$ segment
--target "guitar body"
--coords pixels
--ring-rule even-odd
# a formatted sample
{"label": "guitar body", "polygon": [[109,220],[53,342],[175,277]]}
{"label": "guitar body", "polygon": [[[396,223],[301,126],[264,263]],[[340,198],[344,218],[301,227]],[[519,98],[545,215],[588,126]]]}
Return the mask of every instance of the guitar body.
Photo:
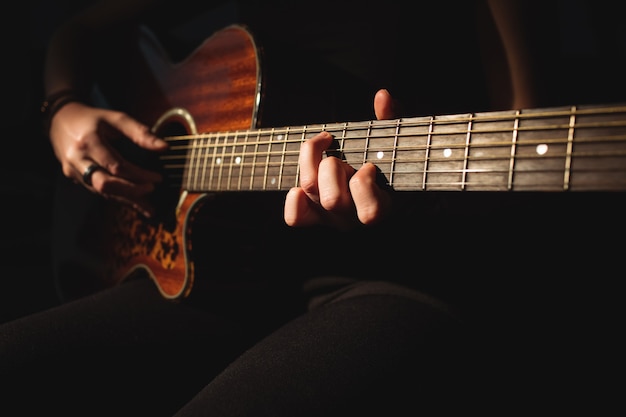
{"label": "guitar body", "polygon": [[[145,31],[140,34],[136,57],[138,62],[131,64],[127,85],[120,89],[124,95],[118,99],[126,105],[122,108],[134,117],[150,126],[160,136],[172,131],[182,135],[214,131],[228,131],[253,128],[256,122],[260,88],[259,51],[250,33],[241,26],[230,26],[216,33],[199,46],[189,57],[178,63],[171,63],[164,51],[150,33]],[[102,233],[99,238],[82,239],[79,250],[88,254],[90,273],[96,275],[93,282],[80,284],[80,275],[61,285],[63,291],[80,292],[90,291],[101,286],[108,287],[139,274],[146,274],[153,279],[162,295],[170,300],[188,296],[194,282],[195,266],[192,254],[194,245],[191,239],[194,218],[203,202],[209,196],[205,193],[186,193],[179,188],[160,193],[157,203],[159,212],[155,219],[147,219],[130,208],[111,202],[98,201],[94,222],[99,222]],[[137,160],[140,164],[150,162]]]}

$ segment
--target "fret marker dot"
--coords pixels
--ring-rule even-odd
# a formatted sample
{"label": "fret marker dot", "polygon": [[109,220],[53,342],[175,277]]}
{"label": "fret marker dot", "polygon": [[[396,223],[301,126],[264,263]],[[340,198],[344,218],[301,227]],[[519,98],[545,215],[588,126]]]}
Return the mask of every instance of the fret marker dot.
{"label": "fret marker dot", "polygon": [[283,138],[284,138],[282,134],[280,134],[277,136],[277,140],[283,140]]}
{"label": "fret marker dot", "polygon": [[236,157],[235,159],[235,163],[238,164],[242,163],[241,162],[241,157]]}
{"label": "fret marker dot", "polygon": [[270,181],[271,184],[274,185],[276,184],[276,178],[272,178]]}
{"label": "fret marker dot", "polygon": [[376,155],[377,157],[377,159],[382,159],[384,156],[384,152],[380,151],[378,151]]}
{"label": "fret marker dot", "polygon": [[221,164],[221,158],[217,158],[216,160],[216,164],[219,164],[217,165]]}
{"label": "fret marker dot", "polygon": [[443,156],[447,158],[451,156],[452,154],[452,150],[449,148],[447,148],[443,150]]}
{"label": "fret marker dot", "polygon": [[537,154],[542,155],[546,154],[548,150],[548,145],[546,144],[539,144],[538,146],[537,144],[536,150]]}

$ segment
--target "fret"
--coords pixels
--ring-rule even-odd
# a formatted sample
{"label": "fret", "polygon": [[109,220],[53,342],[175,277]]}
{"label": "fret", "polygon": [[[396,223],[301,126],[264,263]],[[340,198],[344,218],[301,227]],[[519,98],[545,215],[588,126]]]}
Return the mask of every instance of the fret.
{"label": "fret", "polygon": [[516,111],[501,111],[493,113],[477,113],[472,116],[471,141],[467,162],[465,190],[504,191],[509,190],[513,182],[511,167],[513,163],[512,159],[515,151],[512,147],[512,134],[516,142],[516,128],[519,118]]}
{"label": "fret", "polygon": [[274,129],[271,130],[268,146],[267,166],[265,171],[266,175],[264,189],[268,189],[279,190],[279,179],[284,146],[285,135],[280,128],[278,132]]}
{"label": "fret", "polygon": [[262,179],[261,190],[266,190],[267,188],[268,176],[271,151],[274,129],[271,129],[269,135],[264,140],[265,143],[263,147],[265,154],[265,162],[264,166]]}
{"label": "fret", "polygon": [[[382,173],[393,180],[388,183],[396,190],[415,190],[422,179],[421,175],[425,170],[429,122],[429,117],[417,117],[419,118],[402,119],[385,121],[377,120],[372,122],[372,134],[370,140],[371,145],[368,153],[372,156],[369,160],[377,165]],[[401,135],[398,127],[402,126]]]}
{"label": "fret", "polygon": [[264,190],[266,182],[269,153],[269,140],[267,131],[261,131],[257,145],[257,147],[255,159],[257,163],[253,175],[253,181],[252,190]]}
{"label": "fret", "polygon": [[341,134],[341,138],[339,148],[341,151],[341,160],[345,159],[345,157],[343,153],[343,149],[345,149],[346,135],[348,124],[349,123],[343,123],[342,125]]}
{"label": "fret", "polygon": [[241,190],[242,183],[243,179],[243,167],[246,162],[246,149],[249,133],[248,131],[243,132],[243,136],[242,143],[240,140],[241,134],[238,130],[236,137],[235,143],[233,145],[233,153],[232,158],[233,169],[234,175],[231,181],[232,185],[230,189]]}
{"label": "fret", "polygon": [[[326,126],[326,124],[316,124],[314,125],[309,125],[304,131],[304,140],[306,140],[310,139],[320,133],[324,131],[327,131]],[[332,134],[333,133],[329,131],[329,133],[331,133]]]}
{"label": "fret", "polygon": [[461,183],[461,189],[464,190],[466,189],[466,183],[468,166],[469,152],[470,144],[471,140],[472,124],[472,115],[470,115],[467,125],[467,130],[465,147],[465,151],[463,165],[463,169]]}
{"label": "fret", "polygon": [[254,132],[246,131],[243,135],[242,142],[238,145],[236,154],[239,156],[238,170],[239,174],[237,180],[236,190],[246,190],[249,184],[250,168],[253,160],[254,138]]}
{"label": "fret", "polygon": [[254,149],[251,166],[249,172],[249,177],[250,179],[248,189],[251,190],[255,190],[255,178],[257,162],[258,157],[259,153],[261,138],[261,130],[257,130],[256,140],[254,145]]}
{"label": "fret", "polygon": [[570,127],[568,131],[565,164],[563,183],[563,188],[566,192],[569,188],[570,177],[571,167],[571,162],[573,146],[574,134],[576,121],[576,117],[575,113],[577,108],[574,105],[571,109],[570,124],[569,122]]}
{"label": "fret", "polygon": [[575,145],[571,160],[569,191],[584,191],[601,189],[610,190],[626,190],[626,164],[625,160],[626,152],[626,123],[624,123],[626,109],[622,108],[622,114],[617,114],[607,111],[601,113],[590,111],[595,108],[591,106],[579,106],[576,111]]}
{"label": "fret", "polygon": [[248,156],[248,144],[250,137],[250,132],[246,131],[244,138],[244,142],[241,148],[241,154],[239,166],[239,175],[237,187],[237,190],[242,190],[243,184],[245,179],[248,172],[246,168],[248,159],[250,159]]}
{"label": "fret", "polygon": [[[563,191],[564,168],[566,164],[567,148],[567,140],[570,129],[570,123],[571,109],[560,107],[549,111],[533,109],[525,111],[525,117],[520,120],[518,133],[516,166],[514,182],[514,186],[517,191]],[[541,117],[531,117],[540,113]]]}
{"label": "fret", "polygon": [[281,129],[277,131],[276,129],[271,129],[268,141],[268,154],[266,160],[266,165],[263,189],[280,189],[280,183],[279,178],[282,165],[282,160],[284,153],[284,142],[286,139],[284,132],[288,129]]}
{"label": "fret", "polygon": [[287,146],[290,152],[289,155],[289,160],[291,161],[286,167],[286,171],[292,179],[291,186],[297,186],[299,183],[300,171],[299,156],[302,143],[306,140],[306,135],[308,127],[306,125],[302,127],[302,132],[298,141],[289,142]]}
{"label": "fret", "polygon": [[218,149],[216,152],[217,155],[219,155],[214,162],[218,167],[218,171],[216,181],[216,185],[215,189],[220,190],[227,189],[227,186],[223,184],[223,173],[224,167],[227,162],[225,157],[228,144],[228,132],[224,136],[224,142],[221,147],[221,153]]}
{"label": "fret", "polygon": [[[346,160],[346,158],[344,150],[346,147],[346,132],[348,128],[348,123],[342,123],[341,126],[341,138],[339,141],[339,158],[342,160]],[[360,167],[358,166],[355,161],[355,168],[356,168]]]}
{"label": "fret", "polygon": [[362,164],[363,164],[368,161],[368,151],[370,148],[370,139],[372,132],[372,125],[371,121],[368,122],[367,131],[365,137],[365,143],[363,148],[362,159]]}
{"label": "fret", "polygon": [[184,173],[185,181],[185,185],[187,189],[194,188],[194,179],[197,174],[197,165],[198,161],[197,156],[198,148],[197,143],[199,143],[199,140],[190,140],[191,148],[187,157],[189,164]]}
{"label": "fret", "polygon": [[431,141],[427,187],[428,190],[461,190],[463,185],[463,178],[466,159],[465,155],[467,132],[466,122],[470,115],[466,114],[462,115],[452,116],[447,115],[435,117]]}
{"label": "fret", "polygon": [[277,189],[282,189],[284,169],[287,149],[287,144],[290,140],[290,136],[289,134],[290,130],[288,126],[285,130],[284,138],[283,136],[282,141],[282,149],[280,157],[280,161],[279,172],[278,178]]}
{"label": "fret", "polygon": [[394,144],[393,138],[395,131],[394,125],[387,121],[369,121],[365,122],[349,122],[346,127],[350,132],[350,140],[345,141],[344,152],[347,161],[357,169],[365,162],[371,162],[377,165],[381,172],[388,176],[392,167],[393,150]]}
{"label": "fret", "polygon": [[398,139],[400,132],[401,120],[397,118],[396,122],[396,126],[395,130],[394,139],[393,150],[391,160],[391,169],[388,176],[388,180],[389,184],[394,184],[394,172],[396,168],[397,153],[398,143]]}
{"label": "fret", "polygon": [[513,174],[515,166],[516,148],[518,130],[519,126],[520,112],[518,109],[515,113],[514,123],[512,131],[511,146],[510,155],[508,176],[507,183],[507,190],[512,190],[513,186]]}
{"label": "fret", "polygon": [[237,172],[240,172],[241,160],[241,155],[242,153],[238,151],[240,147],[238,144],[239,131],[235,131],[233,135],[233,142],[230,148],[230,154],[228,164],[228,173],[227,178],[226,185],[225,189],[229,190],[238,189],[237,182],[233,183],[233,177],[238,178]]}
{"label": "fret", "polygon": [[201,137],[199,141],[198,140],[199,146],[197,152],[196,169],[194,175],[193,183],[192,187],[195,189],[203,189],[204,185],[206,170],[206,165],[207,165],[210,140],[210,136],[205,137]]}
{"label": "fret", "polygon": [[424,190],[426,189],[427,173],[429,167],[428,163],[430,156],[430,151],[432,144],[432,137],[434,125],[434,117],[430,117],[428,124],[428,131],[426,148],[424,153],[423,172],[422,181],[422,185],[421,189]]}
{"label": "fret", "polygon": [[[220,138],[219,134],[216,134],[214,144],[211,146],[207,146],[205,153],[206,153],[205,162],[205,166],[203,170],[203,178],[202,185],[201,189],[206,190],[217,190],[215,182],[214,184],[215,171],[215,167],[217,159],[217,154],[219,147]],[[208,170],[208,176],[207,173],[207,168]]]}

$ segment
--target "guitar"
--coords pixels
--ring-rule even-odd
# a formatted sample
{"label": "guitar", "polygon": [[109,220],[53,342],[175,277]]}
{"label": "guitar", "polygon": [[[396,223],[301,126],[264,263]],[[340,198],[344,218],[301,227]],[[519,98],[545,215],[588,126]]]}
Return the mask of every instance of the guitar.
{"label": "guitar", "polygon": [[460,114],[266,128],[256,128],[262,85],[259,55],[254,39],[244,26],[230,26],[212,35],[184,61],[172,66],[157,41],[149,35],[143,36],[140,49],[143,66],[139,71],[152,76],[135,82],[136,88],[127,92],[128,112],[139,119],[151,123],[155,132],[169,142],[170,150],[159,158],[158,165],[165,173],[167,190],[176,202],[168,208],[169,213],[155,221],[148,221],[131,209],[110,203],[110,241],[105,243],[107,263],[102,279],[108,285],[116,285],[139,271],[149,274],[165,298],[175,300],[187,297],[193,288],[196,275],[192,234],[194,222],[199,209],[212,193],[252,191],[286,191],[299,183],[298,153],[302,142],[323,131],[331,132],[336,139],[326,154],[340,157],[356,168],[368,161],[377,164],[387,186],[399,192],[408,191],[584,192],[589,191],[623,192],[626,188],[626,105],[589,105]]}

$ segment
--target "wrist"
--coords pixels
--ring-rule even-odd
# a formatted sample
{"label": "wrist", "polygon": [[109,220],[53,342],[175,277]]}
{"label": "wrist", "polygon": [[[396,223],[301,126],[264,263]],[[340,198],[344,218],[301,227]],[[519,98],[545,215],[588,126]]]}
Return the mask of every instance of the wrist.
{"label": "wrist", "polygon": [[41,104],[40,110],[43,118],[43,126],[46,136],[49,132],[52,119],[57,112],[65,105],[71,102],[81,101],[79,94],[74,89],[64,89],[45,97]]}

